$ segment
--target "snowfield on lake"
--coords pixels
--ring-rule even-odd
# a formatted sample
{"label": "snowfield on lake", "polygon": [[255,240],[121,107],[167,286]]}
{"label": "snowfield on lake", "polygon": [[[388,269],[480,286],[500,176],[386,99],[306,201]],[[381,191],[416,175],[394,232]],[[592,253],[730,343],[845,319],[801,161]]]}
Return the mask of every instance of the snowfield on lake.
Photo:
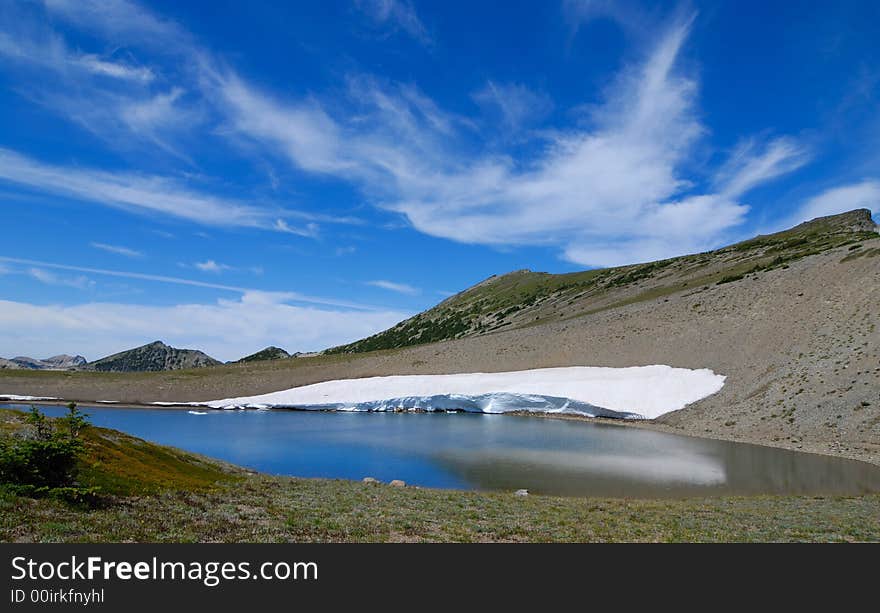
{"label": "snowfield on lake", "polygon": [[217,409],[266,408],[291,408],[307,410],[377,411],[410,410],[439,411],[457,410],[487,413],[522,411],[577,414],[591,416],[652,419],[713,394],[722,388],[726,377],[707,369],[692,370],[661,365],[623,368],[587,367],[544,368],[510,372],[437,375],[399,375],[329,381],[261,395],[195,403],[153,403],[208,407]]}

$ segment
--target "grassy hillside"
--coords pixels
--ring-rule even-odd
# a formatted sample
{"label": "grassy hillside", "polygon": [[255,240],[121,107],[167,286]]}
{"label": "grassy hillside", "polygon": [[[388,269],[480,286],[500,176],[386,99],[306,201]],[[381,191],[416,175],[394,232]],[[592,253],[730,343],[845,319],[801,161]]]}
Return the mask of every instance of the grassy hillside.
{"label": "grassy hillside", "polygon": [[714,284],[732,283],[776,269],[787,269],[790,263],[805,257],[850,244],[853,257],[875,257],[880,254],[879,238],[868,210],[856,210],[848,213],[814,220],[785,231],[752,239],[714,251],[642,264],[564,274],[552,274],[522,270],[499,276],[494,276],[387,330],[353,343],[329,349],[326,353],[356,353],[405,347],[451,339],[478,336],[501,330],[512,329],[581,316]]}
{"label": "grassy hillside", "polygon": [[[99,487],[101,495],[116,496],[127,496],[153,494],[173,490],[206,491],[236,479],[241,470],[230,466],[173,448],[156,445],[118,431],[89,426],[81,434],[86,447],[79,463],[77,481],[81,487]],[[10,437],[25,428],[25,414],[19,411],[0,409],[0,437]]]}
{"label": "grassy hillside", "polygon": [[[138,439],[113,430],[92,427],[86,430],[86,452],[81,462],[81,483],[101,487],[109,499],[97,507],[72,506],[56,500],[20,497],[0,485],[0,542],[134,542],[434,541],[880,541],[880,495],[849,498],[793,497],[722,498],[667,500],[578,499],[425,489],[335,480],[285,478],[254,474],[216,461]],[[22,426],[23,414],[0,409],[0,436],[9,436]]]}

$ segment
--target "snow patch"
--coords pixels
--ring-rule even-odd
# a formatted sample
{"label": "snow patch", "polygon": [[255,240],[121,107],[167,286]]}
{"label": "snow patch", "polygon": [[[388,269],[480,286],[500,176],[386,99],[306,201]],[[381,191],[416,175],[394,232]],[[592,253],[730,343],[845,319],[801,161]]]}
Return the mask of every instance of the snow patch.
{"label": "snow patch", "polygon": [[158,405],[197,406],[219,409],[276,408],[292,408],[306,410],[371,411],[462,411],[486,413],[505,413],[515,411],[576,414],[587,416],[652,419],[676,410],[721,390],[726,377],[707,369],[694,370],[660,365],[623,368],[589,367],[564,367],[493,373],[469,373],[445,375],[399,375],[329,381],[261,395],[191,403],[153,403]]}
{"label": "snow patch", "polygon": [[43,401],[58,400],[58,398],[54,397],[30,396],[26,395],[22,395],[0,394],[0,401]]}

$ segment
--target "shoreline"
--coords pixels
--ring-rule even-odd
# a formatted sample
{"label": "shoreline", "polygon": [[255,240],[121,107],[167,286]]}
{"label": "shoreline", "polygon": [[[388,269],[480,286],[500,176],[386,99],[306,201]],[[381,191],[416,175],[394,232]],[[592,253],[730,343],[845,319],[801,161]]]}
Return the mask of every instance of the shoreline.
{"label": "shoreline", "polygon": [[[880,452],[845,450],[839,450],[821,443],[802,441],[795,443],[784,441],[770,441],[757,437],[731,435],[727,436],[715,433],[695,433],[649,419],[631,419],[589,416],[572,414],[520,411],[509,411],[498,415],[575,421],[603,425],[644,429],[662,433],[698,439],[704,439],[747,444],[790,451],[859,461],[880,467]],[[0,396],[0,404],[14,404],[48,406],[64,406],[74,401],[79,405],[103,408],[224,411],[229,410],[265,410],[315,412],[307,409],[287,408],[248,409],[222,409],[184,404],[153,404],[61,399],[27,400],[3,400]],[[476,415],[494,415],[490,413],[461,412]],[[408,413],[421,413],[416,411],[404,411]]]}

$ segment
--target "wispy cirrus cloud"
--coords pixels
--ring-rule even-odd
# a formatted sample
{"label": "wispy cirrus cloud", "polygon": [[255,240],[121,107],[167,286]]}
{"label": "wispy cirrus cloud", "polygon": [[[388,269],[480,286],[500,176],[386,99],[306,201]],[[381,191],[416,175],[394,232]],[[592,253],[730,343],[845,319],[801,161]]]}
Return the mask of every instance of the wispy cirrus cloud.
{"label": "wispy cirrus cloud", "polygon": [[203,262],[196,262],[193,266],[202,272],[219,273],[226,271],[233,270],[233,267],[228,265],[217,262],[209,259]]}
{"label": "wispy cirrus cloud", "polygon": [[469,158],[464,165],[451,156],[434,157],[399,154],[401,149],[385,142],[376,158],[388,160],[383,169],[393,177],[397,191],[383,200],[383,206],[406,215],[414,227],[426,233],[463,242],[501,245],[528,244],[560,245],[566,258],[585,265],[610,265],[674,255],[690,250],[701,250],[720,241],[725,230],[741,224],[749,208],[737,199],[751,188],[800,166],[805,154],[788,139],[741,149],[718,191],[696,192],[683,170],[694,144],[706,133],[695,104],[696,81],[676,71],[676,60],[691,28],[690,19],[671,27],[642,62],[625,68],[606,94],[605,101],[591,110],[585,128],[564,129],[548,136],[546,144],[534,158],[520,164],[502,156]]}
{"label": "wispy cirrus cloud", "polygon": [[[136,55],[131,41],[156,42],[156,37],[170,37],[172,29],[150,28],[156,19],[128,2],[72,3],[50,1],[41,5],[9,3],[0,8],[0,56],[5,59],[5,68],[17,74],[16,91],[25,98],[77,124],[114,148],[125,150],[144,145],[157,145],[167,152],[185,159],[177,142],[202,122],[200,106],[182,98],[183,88],[168,85],[168,80],[179,75],[165,74],[155,65],[140,60],[148,54]],[[71,44],[54,28],[47,15],[66,20],[107,37],[113,51],[106,52],[107,45],[97,45],[85,51]],[[130,32],[125,39],[113,41],[120,28]],[[167,40],[155,47],[171,48],[172,42]],[[153,36],[134,36],[135,31],[143,33],[152,32]],[[189,58],[182,65],[189,66]]]}
{"label": "wispy cirrus cloud", "polygon": [[367,15],[368,15],[375,24],[382,27],[386,27],[393,31],[399,30],[404,32],[420,43],[427,45],[432,43],[431,37],[412,4],[409,0],[355,0],[356,6]]}
{"label": "wispy cirrus cloud", "polygon": [[[0,264],[4,263],[25,266],[33,270],[51,269],[128,279],[219,290],[237,293],[247,296],[283,295],[276,292],[271,292],[254,288],[209,282],[166,275],[144,273],[79,266],[34,260],[0,255]],[[284,300],[290,302],[297,302],[364,311],[380,311],[386,308],[343,300],[306,295],[295,292],[283,292]]]}
{"label": "wispy cirrus cloud", "polygon": [[781,137],[762,143],[753,138],[747,139],[739,144],[715,178],[715,184],[720,192],[730,197],[737,197],[757,186],[799,168],[808,162],[811,154],[807,147],[788,137]]}
{"label": "wispy cirrus cloud", "polygon": [[[273,210],[193,190],[175,180],[161,176],[141,175],[123,172],[113,172],[47,164],[0,147],[0,181],[11,183],[88,202],[137,212],[163,215],[207,225],[223,227],[249,227],[293,233],[293,228],[279,217],[285,214],[283,210]],[[313,234],[313,230],[306,227],[300,234],[306,236]]]}
{"label": "wispy cirrus cloud", "polygon": [[0,31],[0,56],[8,62],[29,68],[41,68],[50,70],[58,76],[79,78],[93,76],[137,83],[148,83],[156,77],[151,68],[137,64],[129,60],[93,53],[87,53],[71,48],[62,37],[47,27],[35,24],[31,21],[14,19],[21,16],[10,7],[6,7],[12,24],[18,20],[18,27],[10,26],[6,29]]}
{"label": "wispy cirrus cloud", "polygon": [[149,82],[153,80],[155,76],[153,70],[149,68],[129,65],[121,62],[110,61],[93,54],[84,54],[76,59],[76,63],[80,65],[93,74],[126,80],[130,80],[144,82]]}
{"label": "wispy cirrus cloud", "polygon": [[491,112],[498,114],[501,123],[506,130],[517,130],[525,125],[538,123],[542,120],[552,111],[554,106],[550,97],[545,94],[534,91],[522,84],[514,83],[499,83],[490,80],[479,90],[472,94],[473,99],[479,104]]}
{"label": "wispy cirrus cloud", "polygon": [[141,258],[145,255],[140,251],[122,246],[96,242],[91,242],[89,246],[106,252],[131,258]]}
{"label": "wispy cirrus cloud", "polygon": [[406,295],[417,295],[422,291],[417,288],[407,284],[385,280],[371,280],[364,283],[367,285]]}
{"label": "wispy cirrus cloud", "polygon": [[153,48],[166,53],[173,53],[188,49],[193,44],[192,37],[188,31],[172,20],[163,18],[134,2],[127,0],[43,0],[43,5],[50,14],[80,28],[97,33],[110,41],[124,45],[136,44]]}
{"label": "wispy cirrus cloud", "polygon": [[[203,261],[197,261],[190,266],[202,272],[214,274],[221,274],[227,272],[246,272],[257,275],[263,275],[264,269],[258,266],[250,267],[245,267],[235,266],[216,261],[212,259],[208,259]],[[189,267],[189,265],[182,264],[180,266]]]}
{"label": "wispy cirrus cloud", "polygon": [[[494,245],[557,245],[566,259],[589,266],[611,265],[670,256],[717,246],[729,230],[743,223],[750,207],[740,199],[753,188],[800,168],[809,158],[809,152],[790,136],[769,139],[746,138],[700,190],[686,170],[695,145],[707,132],[696,104],[697,81],[677,69],[677,61],[692,26],[692,18],[673,23],[641,61],[627,66],[578,126],[541,134],[542,141],[525,160],[502,154],[468,152],[463,144],[462,121],[400,87],[384,86],[371,78],[351,78],[349,88],[358,119],[356,123],[334,118],[317,99],[283,101],[252,87],[238,77],[218,77],[214,84],[233,109],[232,116],[249,119],[233,124],[244,136],[276,148],[294,167],[312,173],[332,175],[356,183],[381,208],[404,215],[415,229],[428,234],[461,242]],[[509,121],[522,121],[525,106],[509,112]]]}
{"label": "wispy cirrus cloud", "polygon": [[283,105],[246,83],[233,73],[208,70],[206,74],[211,85],[219,95],[229,122],[236,131],[253,139],[277,148],[300,168],[316,173],[343,173],[351,164],[346,157],[338,125],[327,114],[315,100],[305,100]]}
{"label": "wispy cirrus cloud", "polygon": [[[100,3],[50,2],[50,12],[112,40],[123,36],[154,49],[167,39],[167,51],[183,58],[190,84],[140,98],[142,105],[163,95],[167,109],[157,116],[181,114],[182,91],[197,92],[221,128],[216,131],[233,143],[242,141],[289,163],[296,171],[341,180],[357,187],[375,207],[401,215],[419,232],[460,242],[498,246],[539,245],[555,247],[565,259],[591,267],[665,257],[716,246],[747,218],[749,191],[799,168],[810,158],[808,150],[791,137],[764,138],[746,137],[720,167],[701,176],[693,175],[693,152],[708,132],[697,104],[698,80],[678,66],[694,17],[680,19],[667,26],[638,61],[628,62],[608,87],[602,99],[586,108],[578,124],[534,133],[532,142],[519,153],[496,151],[470,120],[445,111],[414,85],[383,82],[366,75],[350,75],[347,95],[330,101],[318,94],[283,96],[256,86],[197,44],[176,25],[129,2],[118,0],[98,15]],[[319,234],[316,220],[268,214],[264,208],[188,191],[157,177],[125,176],[126,189],[120,191],[117,178],[86,173],[86,180],[97,184],[101,202],[138,210],[152,210],[209,223],[262,228],[314,237]],[[490,82],[475,98],[498,109],[506,128],[538,115],[549,102],[521,85]],[[380,23],[410,23],[412,32],[425,31],[408,2],[367,2],[361,6]],[[625,22],[634,14],[600,1],[566,3],[566,10],[582,21],[603,14]],[[45,189],[74,191],[33,165],[23,164]],[[127,130],[173,148],[162,134],[128,121]],[[167,200],[157,192],[193,205],[162,207]],[[153,115],[145,110],[119,116],[149,118]],[[162,123],[144,118],[147,126]]]}
{"label": "wispy cirrus cloud", "polygon": [[563,17],[574,34],[585,24],[598,19],[609,19],[617,23],[631,33],[642,33],[645,29],[646,14],[635,0],[562,0],[561,6]]}
{"label": "wispy cirrus cloud", "polygon": [[276,219],[272,227],[274,230],[285,233],[305,237],[313,238],[317,236],[319,227],[315,222],[308,222],[301,226],[292,226],[282,219]]}
{"label": "wispy cirrus cloud", "polygon": [[88,289],[94,286],[95,282],[87,277],[81,275],[73,277],[55,274],[41,268],[29,268],[26,272],[30,277],[38,281],[47,285],[70,287],[77,289]]}

